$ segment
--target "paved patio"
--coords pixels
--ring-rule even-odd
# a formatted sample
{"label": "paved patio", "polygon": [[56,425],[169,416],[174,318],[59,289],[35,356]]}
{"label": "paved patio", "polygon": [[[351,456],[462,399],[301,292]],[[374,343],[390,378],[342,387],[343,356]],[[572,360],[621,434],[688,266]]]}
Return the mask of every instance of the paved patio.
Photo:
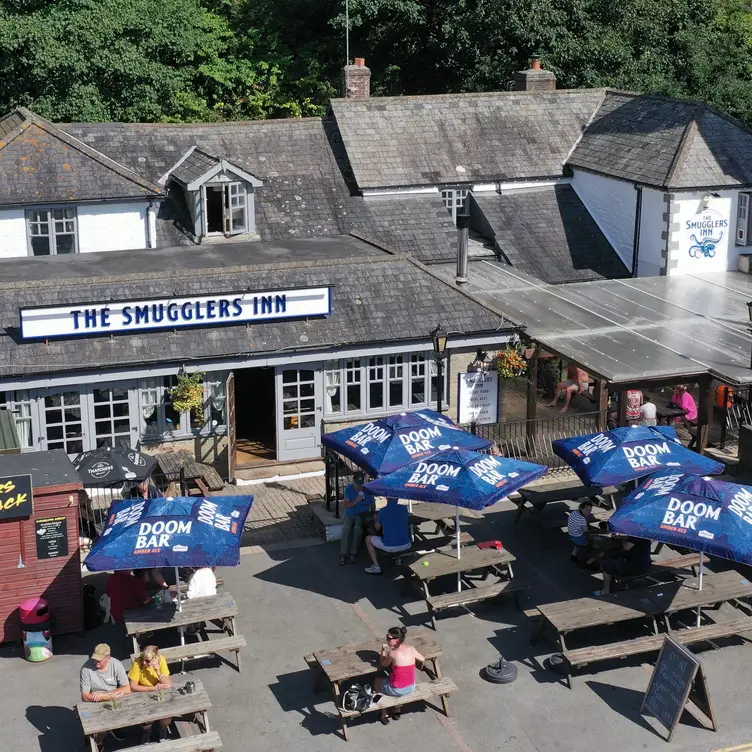
{"label": "paved patio", "polygon": [[[333,704],[325,694],[314,694],[303,656],[314,650],[380,636],[393,624],[423,625],[425,614],[420,604],[400,596],[400,584],[387,577],[368,577],[362,557],[357,566],[338,567],[336,543],[242,556],[240,567],[220,572],[240,607],[239,630],[248,638],[243,674],[210,661],[190,667],[203,682],[212,701],[210,723],[221,735],[226,752],[245,752],[252,748],[268,752],[366,752],[395,748],[417,752],[580,752],[584,750],[662,752],[669,748],[652,720],[641,717],[638,709],[649,678],[637,661],[616,662],[581,671],[570,692],[542,664],[555,649],[545,640],[531,647],[532,624],[505,599],[473,607],[474,616],[462,611],[449,611],[438,620],[437,640],[445,652],[441,668],[460,688],[451,701],[453,717],[448,721],[435,711],[418,705],[406,710],[401,721],[383,728],[372,715],[352,725],[349,745],[339,737]],[[82,752],[83,741],[73,707],[78,699],[78,671],[93,644],[108,639],[119,656],[127,654],[127,644],[116,628],[104,627],[81,636],[56,637],[54,659],[36,666],[22,661],[18,646],[1,647],[0,707],[6,749],[15,752]],[[501,502],[472,530],[477,539],[501,538],[517,556],[516,576],[529,585],[523,597],[523,607],[589,593],[598,582],[592,575],[570,564],[566,536],[554,530],[542,537],[537,526],[524,518],[515,528],[512,506]],[[719,725],[717,734],[700,728],[685,718],[678,727],[671,748],[687,752],[708,752],[749,742],[748,679],[752,656],[747,644],[738,639],[723,641],[721,650],[699,650]],[[521,675],[513,685],[497,686],[486,683],[478,672],[496,657],[499,650],[517,663]],[[122,745],[107,740],[106,752],[138,743],[137,729]],[[603,628],[605,641],[624,637],[619,627]]]}

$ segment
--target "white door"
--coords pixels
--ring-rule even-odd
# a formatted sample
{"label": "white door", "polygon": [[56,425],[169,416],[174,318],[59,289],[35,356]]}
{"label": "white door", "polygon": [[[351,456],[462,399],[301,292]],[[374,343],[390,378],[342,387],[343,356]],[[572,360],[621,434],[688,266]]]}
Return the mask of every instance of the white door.
{"label": "white door", "polygon": [[281,461],[314,458],[320,455],[320,431],[322,415],[323,393],[323,372],[320,364],[316,363],[303,368],[276,367],[277,437],[277,459]]}

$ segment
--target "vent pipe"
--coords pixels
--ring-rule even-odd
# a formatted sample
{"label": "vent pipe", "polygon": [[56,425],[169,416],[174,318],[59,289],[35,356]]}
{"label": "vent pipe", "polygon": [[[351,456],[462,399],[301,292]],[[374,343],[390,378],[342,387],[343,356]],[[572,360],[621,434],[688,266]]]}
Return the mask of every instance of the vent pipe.
{"label": "vent pipe", "polygon": [[470,219],[470,215],[463,215],[457,214],[457,255],[456,280],[456,284],[464,284],[468,282],[468,246]]}

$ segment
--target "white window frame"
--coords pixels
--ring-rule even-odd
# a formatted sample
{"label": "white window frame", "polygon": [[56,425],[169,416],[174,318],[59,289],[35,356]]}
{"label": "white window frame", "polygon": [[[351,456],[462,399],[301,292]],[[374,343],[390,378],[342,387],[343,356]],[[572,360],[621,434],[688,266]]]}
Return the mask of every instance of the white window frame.
{"label": "white window frame", "polygon": [[[25,219],[27,239],[27,251],[29,256],[42,258],[54,255],[71,255],[78,252],[79,231],[76,206],[46,206],[37,208],[28,209],[25,214]],[[32,237],[49,237],[50,253],[37,255],[33,252]],[[70,254],[58,254],[57,247],[57,239],[58,235],[62,236],[73,235],[73,247]],[[32,227],[47,224],[48,231],[46,235],[39,233],[33,234]],[[54,217],[54,212],[62,212],[63,216],[59,220]],[[47,214],[46,219],[41,218],[37,219],[35,215]],[[58,223],[64,223],[63,231],[58,230]],[[65,226],[68,222],[72,227],[72,231],[68,231]],[[66,218],[66,212],[71,212],[72,216]]]}
{"label": "white window frame", "polygon": [[[141,379],[138,383],[138,432],[141,443],[154,443],[198,436],[223,435],[227,433],[227,401],[224,392],[227,372],[212,372],[204,375],[204,420],[201,426],[193,428],[190,411],[180,411],[179,429],[171,429],[167,419],[167,407],[170,403],[169,392],[171,377]],[[157,411],[156,431],[147,432],[147,413],[152,407]],[[221,414],[224,422],[213,425],[212,406]],[[154,413],[148,413],[149,418]]]}
{"label": "white window frame", "polygon": [[752,194],[748,192],[739,192],[737,202],[736,237],[736,245],[745,246],[749,245],[750,231],[750,207]]}
{"label": "white window frame", "polygon": [[[436,366],[432,351],[409,351],[393,355],[378,355],[329,361],[324,365],[325,383],[340,390],[339,410],[335,411],[329,408],[329,400],[325,400],[324,418],[347,418],[380,416],[402,411],[436,406],[436,399],[431,400],[431,388],[436,375]],[[396,378],[401,369],[402,404],[389,405],[389,386]],[[370,385],[375,380],[383,386],[383,406],[371,406]],[[346,391],[348,385],[360,387],[360,409],[350,409]],[[424,400],[413,403],[413,380],[422,379]],[[445,407],[449,405],[449,377],[448,358],[444,370],[444,394],[442,403]],[[382,376],[374,380],[379,368]],[[395,359],[399,357],[403,360],[398,363]]]}
{"label": "white window frame", "polygon": [[467,197],[469,192],[468,188],[447,188],[440,188],[440,194],[446,208],[452,218],[455,225],[457,221],[457,215],[464,212],[467,204]]}
{"label": "white window frame", "polygon": [[[22,451],[35,450],[35,438],[37,434],[37,428],[34,423],[33,415],[35,406],[34,401],[28,390],[4,391],[2,395],[4,400],[0,405],[0,409],[5,409],[13,414]],[[22,440],[25,435],[27,440]]]}
{"label": "white window frame", "polygon": [[[208,237],[229,237],[233,235],[249,233],[249,218],[250,214],[248,197],[253,193],[248,191],[248,186],[245,181],[229,180],[222,181],[212,180],[201,187],[201,194],[204,235]],[[222,188],[222,224],[225,231],[215,231],[209,232],[208,225],[208,215],[207,192],[209,188],[215,189]],[[232,229],[232,220],[233,214],[242,210],[244,220],[242,228]],[[236,189],[235,194],[232,189]]]}

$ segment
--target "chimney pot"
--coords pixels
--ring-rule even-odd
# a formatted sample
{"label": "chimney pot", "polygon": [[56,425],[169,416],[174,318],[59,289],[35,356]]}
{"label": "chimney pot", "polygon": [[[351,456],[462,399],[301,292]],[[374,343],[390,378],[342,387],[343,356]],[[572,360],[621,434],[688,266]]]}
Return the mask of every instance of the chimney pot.
{"label": "chimney pot", "polygon": [[540,56],[536,55],[531,56],[530,63],[530,68],[534,70],[540,70],[541,68]]}
{"label": "chimney pot", "polygon": [[365,58],[355,58],[354,62],[357,67],[365,67]]}
{"label": "chimney pot", "polygon": [[371,72],[365,65],[365,58],[355,58],[354,64],[345,66],[342,70],[341,77],[341,96],[345,98],[356,99],[364,99],[370,97],[370,84]]}

